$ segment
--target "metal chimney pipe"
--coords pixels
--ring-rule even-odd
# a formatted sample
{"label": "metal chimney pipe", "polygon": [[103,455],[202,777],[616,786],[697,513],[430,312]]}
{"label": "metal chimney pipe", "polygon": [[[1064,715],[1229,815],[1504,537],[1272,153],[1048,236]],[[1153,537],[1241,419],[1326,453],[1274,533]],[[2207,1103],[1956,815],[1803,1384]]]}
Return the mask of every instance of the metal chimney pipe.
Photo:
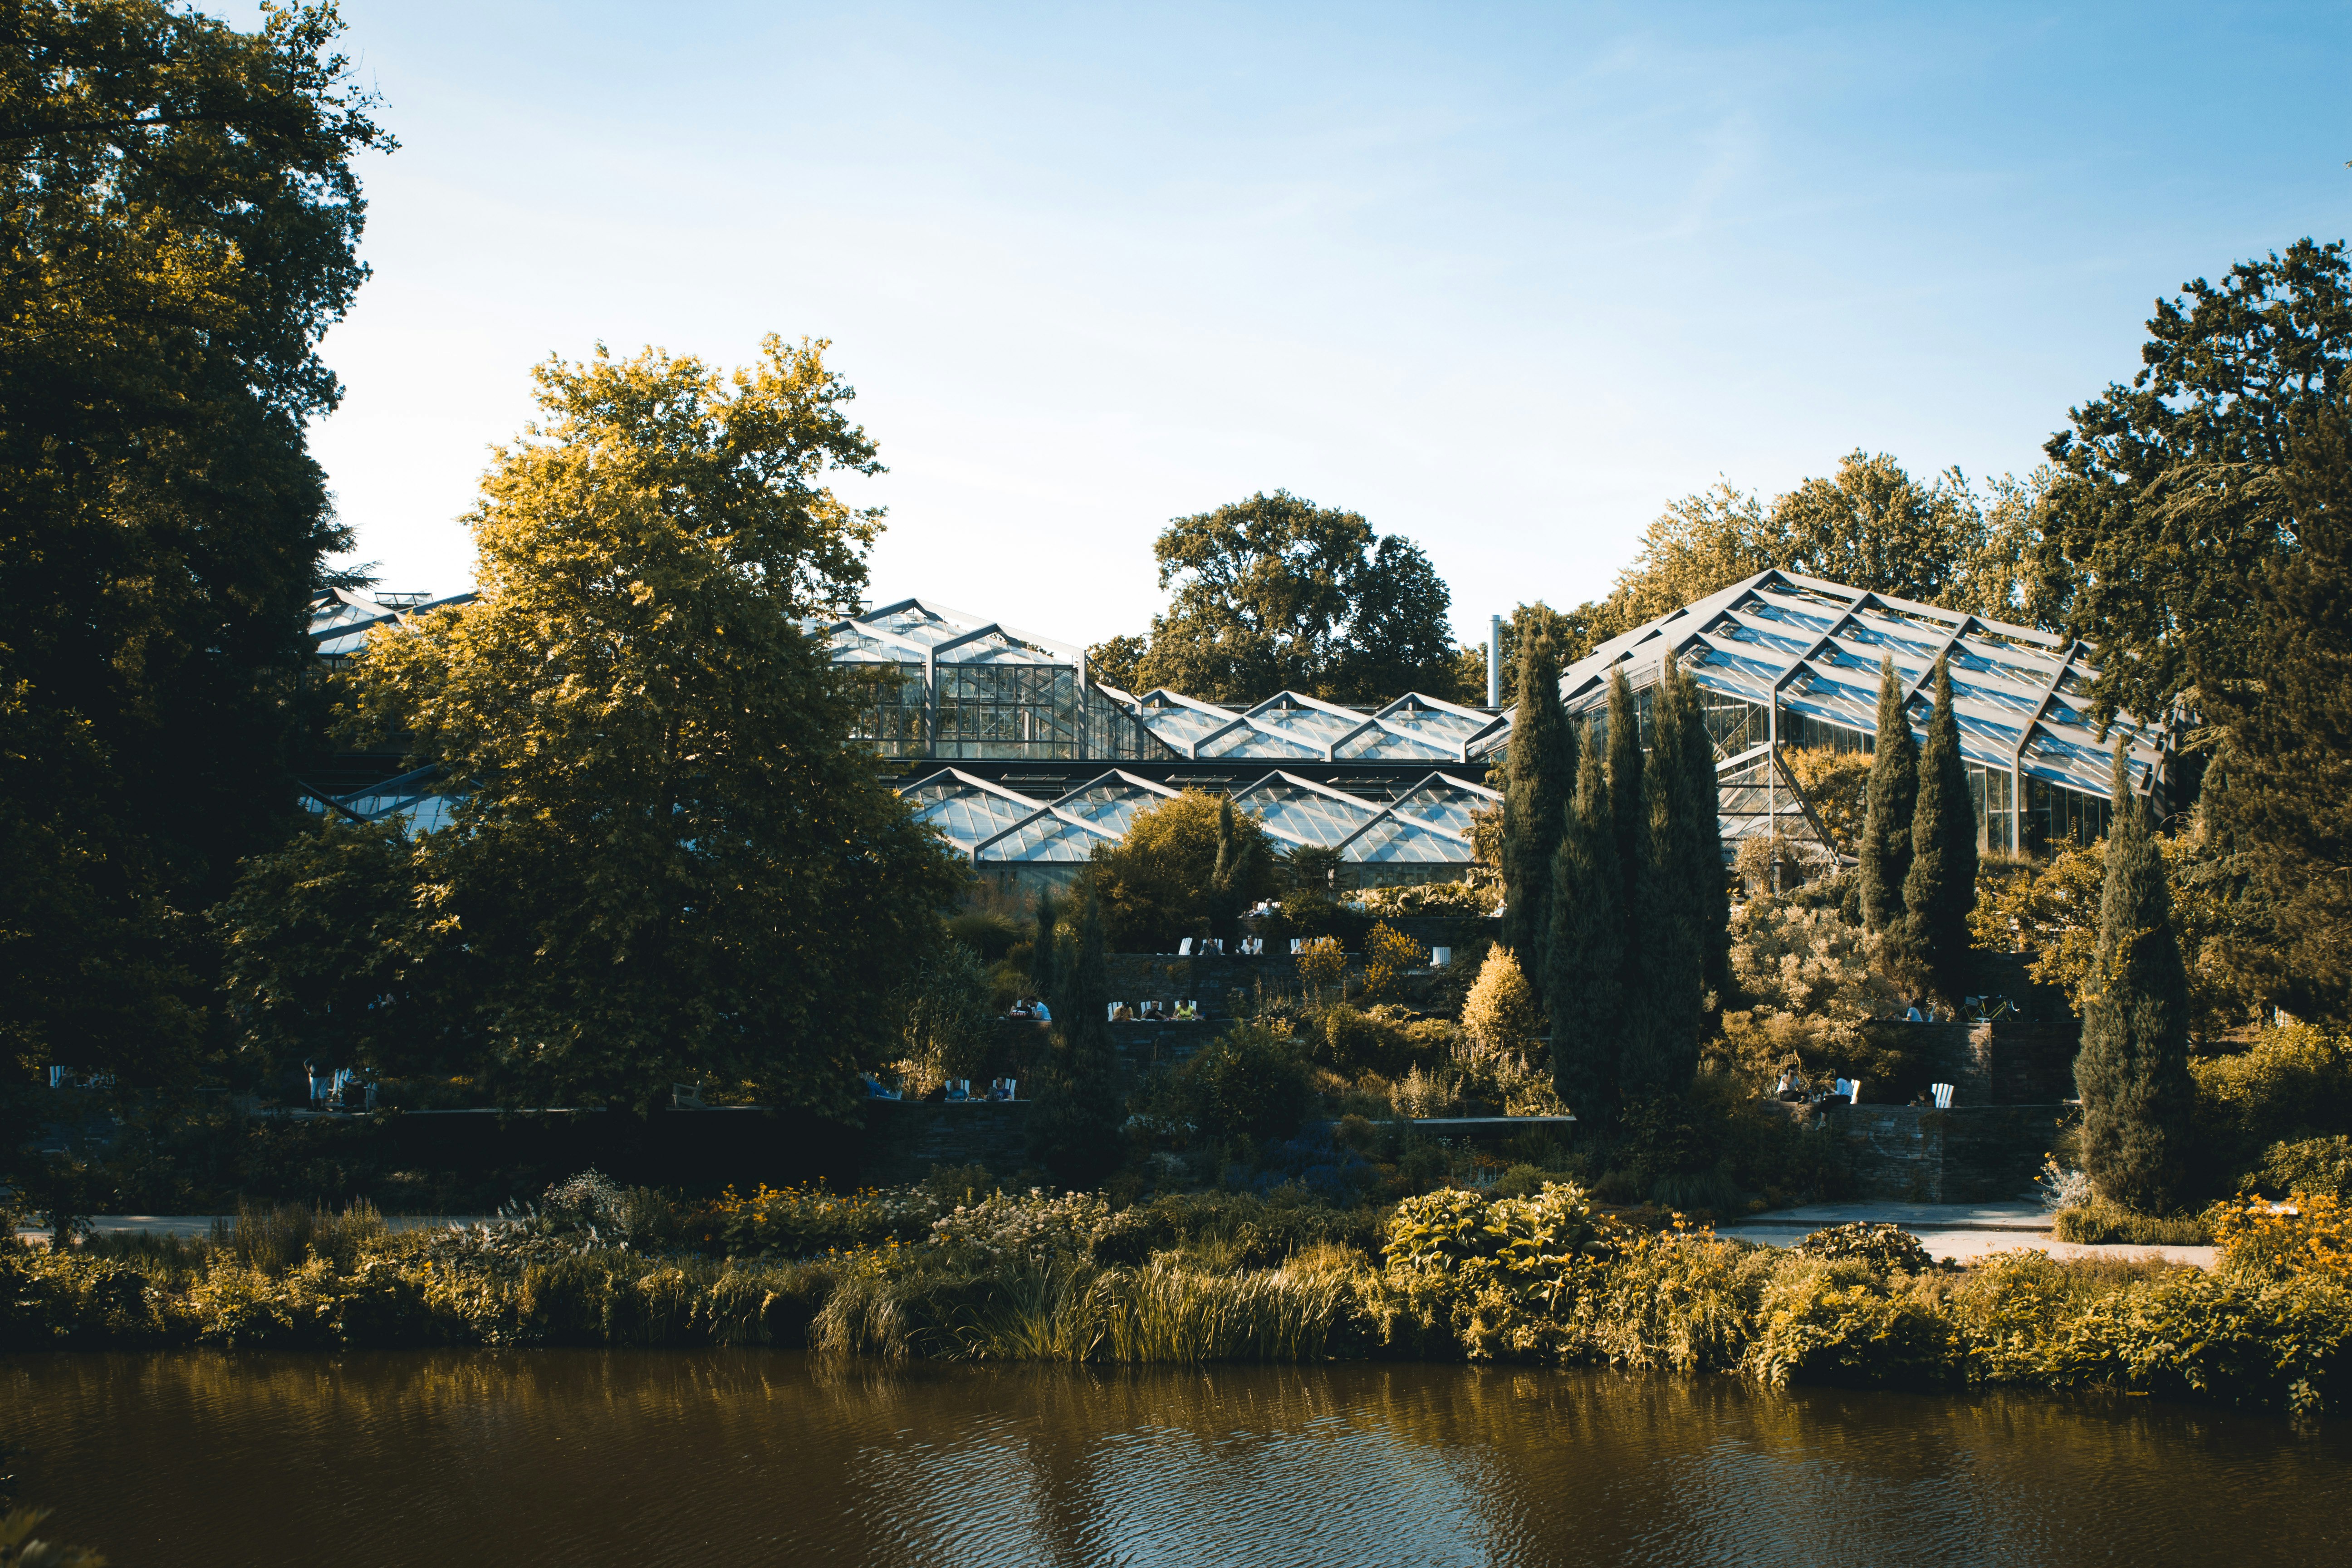
{"label": "metal chimney pipe", "polygon": [[1502,660],[1500,643],[1503,618],[1497,614],[1490,616],[1490,632],[1488,652],[1487,691],[1486,706],[1491,710],[1501,707],[1501,680]]}

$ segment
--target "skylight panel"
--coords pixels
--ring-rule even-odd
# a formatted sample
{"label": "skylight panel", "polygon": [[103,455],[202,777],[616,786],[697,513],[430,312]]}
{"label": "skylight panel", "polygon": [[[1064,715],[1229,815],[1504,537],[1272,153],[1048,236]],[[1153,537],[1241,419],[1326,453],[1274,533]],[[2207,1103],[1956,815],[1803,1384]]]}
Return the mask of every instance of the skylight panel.
{"label": "skylight panel", "polygon": [[1334,760],[1413,760],[1441,762],[1455,760],[1459,745],[1449,746],[1439,742],[1373,729],[1334,749]]}
{"label": "skylight panel", "polygon": [[1391,815],[1384,815],[1350,838],[1341,849],[1343,862],[1369,864],[1468,864],[1475,858],[1468,843]]}

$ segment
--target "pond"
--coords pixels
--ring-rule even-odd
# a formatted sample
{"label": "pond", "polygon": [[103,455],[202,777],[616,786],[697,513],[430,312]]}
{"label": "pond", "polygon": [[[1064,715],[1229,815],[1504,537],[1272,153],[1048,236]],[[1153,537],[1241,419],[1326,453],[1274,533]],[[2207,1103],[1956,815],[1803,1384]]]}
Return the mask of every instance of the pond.
{"label": "pond", "polygon": [[356,1353],[89,1353],[0,1357],[0,1433],[13,1445],[19,1498],[57,1508],[49,1533],[105,1551],[118,1568],[228,1564],[1508,1564],[2296,1563],[2352,1561],[2352,1425],[2297,1434],[2278,1419],[2131,1401],[1759,1390],[1735,1381],[1388,1363],[1118,1371],[883,1365],[761,1352],[477,1352]]}

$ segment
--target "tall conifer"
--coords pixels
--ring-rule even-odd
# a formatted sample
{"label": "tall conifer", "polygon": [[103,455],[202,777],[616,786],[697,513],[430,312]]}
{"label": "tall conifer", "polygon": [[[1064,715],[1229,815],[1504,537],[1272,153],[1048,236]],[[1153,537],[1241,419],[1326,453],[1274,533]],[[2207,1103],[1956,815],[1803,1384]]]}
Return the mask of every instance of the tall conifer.
{"label": "tall conifer", "polygon": [[1549,999],[1552,1063],[1556,1089],[1584,1127],[1607,1126],[1617,1107],[1617,1060],[1621,1037],[1625,928],[1622,875],[1611,805],[1611,790],[1599,750],[1588,730],[1584,736],[1574,796],[1555,864],[1553,917],[1546,991]]}
{"label": "tall conifer", "polygon": [[1919,756],[1905,709],[1900,680],[1890,656],[1883,661],[1874,759],[1867,787],[1865,819],[1859,848],[1861,900],[1866,927],[1875,933],[1898,927],[1905,912],[1904,889],[1913,850],[1913,817],[1918,784]]}
{"label": "tall conifer", "polygon": [[1612,669],[1608,693],[1607,718],[1608,772],[1613,828],[1617,836],[1622,886],[1632,889],[1642,851],[1646,815],[1643,804],[1643,755],[1634,698],[1620,669]]}
{"label": "tall conifer", "polygon": [[1713,740],[1707,730],[1701,692],[1693,679],[1677,667],[1675,677],[1683,684],[1684,763],[1688,774],[1686,803],[1689,822],[1683,840],[1686,879],[1698,926],[1704,986],[1720,999],[1728,987],[1728,889],[1720,834],[1719,791]]}
{"label": "tall conifer", "polygon": [[1049,889],[1039,892],[1035,907],[1035,927],[1030,967],[1032,984],[1036,995],[1047,1003],[1049,1009],[1058,1004],[1055,969],[1056,932],[1060,912]]}
{"label": "tall conifer", "polygon": [[2118,742],[2114,771],[2114,826],[2105,849],[2105,874],[2097,952],[2080,1002],[2084,1031],[2074,1075],[2084,1107],[2082,1142],[2085,1167],[2099,1195],[2141,1212],[2164,1213],[2184,1196],[2194,1090],[2188,1068],[2188,984],[2172,919],[2162,857],[2131,784],[2127,747]]}
{"label": "tall conifer", "polygon": [[1540,1002],[1546,965],[1542,952],[1552,925],[1551,874],[1576,774],[1576,737],[1559,703],[1558,656],[1549,637],[1527,638],[1520,650],[1517,704],[1507,754],[1501,870],[1505,886],[1504,944],[1518,955]]}
{"label": "tall conifer", "polygon": [[1027,1124],[1029,1153],[1065,1186],[1084,1187],[1097,1184],[1115,1168],[1119,1157],[1121,1110],[1116,1082],[1116,1047],[1108,1020],[1109,989],[1105,936],[1099,903],[1082,885],[1078,893],[1080,909],[1073,962],[1059,975],[1060,985],[1051,1000],[1055,1044]]}
{"label": "tall conifer", "polygon": [[1698,907],[1690,884],[1691,771],[1685,761],[1684,680],[1670,662],[1652,693],[1652,745],[1642,780],[1642,826],[1628,900],[1638,975],[1628,973],[1619,1081],[1626,1097],[1679,1092],[1687,1086],[1696,1066],[1703,979]]}
{"label": "tall conifer", "polygon": [[1925,967],[1936,989],[1951,1001],[1965,993],[1971,970],[1969,919],[1977,896],[1978,826],[1962,754],[1948,660],[1938,659],[1935,673],[1935,707],[1922,759],[1913,821],[1911,862],[1904,882],[1906,947]]}

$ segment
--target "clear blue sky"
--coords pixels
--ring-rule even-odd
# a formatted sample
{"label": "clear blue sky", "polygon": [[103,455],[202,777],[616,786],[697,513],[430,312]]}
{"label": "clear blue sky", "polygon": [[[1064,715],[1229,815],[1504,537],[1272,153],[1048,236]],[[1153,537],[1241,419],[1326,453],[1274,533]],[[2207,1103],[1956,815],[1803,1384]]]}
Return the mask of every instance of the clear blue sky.
{"label": "clear blue sky", "polygon": [[471,575],[465,510],[488,448],[528,419],[530,363],[653,343],[735,364],[769,331],[826,337],[892,472],[848,492],[891,513],[872,572],[877,595],[923,595],[1076,640],[1141,629],[1159,603],[1150,542],[1167,518],[1281,486],[1419,541],[1451,584],[1464,637],[1522,598],[1569,605],[1603,590],[1664,501],[1724,478],[1772,494],[1858,447],[1892,453],[1914,470],[2026,471],[2069,405],[2134,369],[2151,299],[2299,237],[2352,233],[2352,20],[2344,5],[637,5],[346,0],[350,50],[383,93],[403,152],[366,162],[373,279],[325,348],[350,396],[313,434],[347,518],[392,587],[457,588]]}

